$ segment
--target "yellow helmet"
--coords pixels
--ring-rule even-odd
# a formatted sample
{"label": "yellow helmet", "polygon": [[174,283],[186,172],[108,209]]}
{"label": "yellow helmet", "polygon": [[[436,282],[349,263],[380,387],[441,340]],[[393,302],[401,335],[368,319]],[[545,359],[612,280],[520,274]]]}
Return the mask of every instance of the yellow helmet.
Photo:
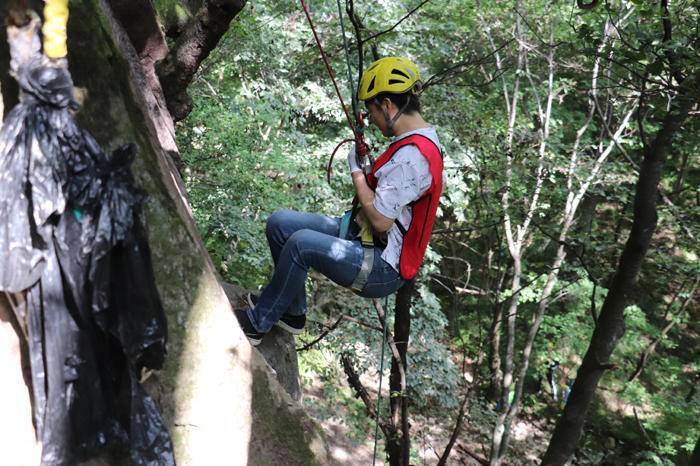
{"label": "yellow helmet", "polygon": [[399,57],[386,57],[376,61],[364,72],[360,81],[358,98],[363,101],[369,100],[381,93],[394,93],[398,94],[409,92],[417,93],[420,89],[421,85],[420,76],[417,66],[410,59]]}

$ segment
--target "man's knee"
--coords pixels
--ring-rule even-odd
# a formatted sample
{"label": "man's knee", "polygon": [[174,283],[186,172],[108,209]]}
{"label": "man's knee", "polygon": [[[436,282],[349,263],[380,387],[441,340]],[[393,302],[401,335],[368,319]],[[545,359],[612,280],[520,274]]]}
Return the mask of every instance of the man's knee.
{"label": "man's knee", "polygon": [[298,247],[313,240],[311,238],[315,232],[309,229],[301,229],[296,231],[289,237],[288,242],[292,245]]}
{"label": "man's knee", "polygon": [[268,217],[266,224],[266,234],[267,238],[272,238],[276,236],[280,231],[285,222],[285,218],[290,211],[288,210],[277,210]]}
{"label": "man's knee", "polygon": [[292,234],[287,241],[287,243],[297,257],[307,262],[316,252],[319,240],[319,233],[310,229],[301,229]]}

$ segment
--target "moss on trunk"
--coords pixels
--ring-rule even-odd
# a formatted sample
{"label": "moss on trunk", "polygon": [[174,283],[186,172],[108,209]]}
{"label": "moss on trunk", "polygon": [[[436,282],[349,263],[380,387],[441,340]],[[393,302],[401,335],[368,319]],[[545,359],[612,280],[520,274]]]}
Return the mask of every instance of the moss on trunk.
{"label": "moss on trunk", "polygon": [[[157,283],[168,318],[169,344],[165,369],[149,378],[147,387],[159,404],[173,436],[178,464],[216,464],[226,457],[226,464],[327,464],[327,454],[319,428],[284,391],[271,374],[260,354],[251,348],[239,329],[210,259],[194,226],[178,174],[168,154],[176,150],[171,122],[149,87],[142,85],[143,73],[125,34],[113,17],[106,0],[72,0],[69,27],[69,64],[76,86],[85,88],[88,97],[77,118],[107,150],[125,142],[135,142],[140,149],[133,170],[139,184],[148,192],[150,199],[145,208],[145,217]],[[26,422],[31,423],[31,415],[27,413]]]}

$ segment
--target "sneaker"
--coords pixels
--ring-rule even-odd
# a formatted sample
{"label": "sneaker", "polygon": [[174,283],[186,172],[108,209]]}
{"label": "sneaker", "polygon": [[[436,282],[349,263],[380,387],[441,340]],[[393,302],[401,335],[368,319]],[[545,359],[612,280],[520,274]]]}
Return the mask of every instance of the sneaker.
{"label": "sneaker", "polygon": [[294,335],[298,335],[302,333],[305,325],[306,317],[305,315],[294,316],[292,315],[283,315],[280,320],[275,323],[275,325],[288,332]]}
{"label": "sneaker", "polygon": [[[288,332],[294,335],[298,335],[302,333],[305,326],[306,316],[304,315],[297,316],[287,315],[283,315],[279,321],[275,325]],[[257,305],[259,298],[258,294],[248,293],[244,297],[244,301],[249,308],[252,309]]]}
{"label": "sneaker", "polygon": [[244,297],[246,304],[250,309],[254,309],[255,308],[257,304],[260,296],[249,292]]}
{"label": "sneaker", "polygon": [[246,309],[237,309],[233,311],[235,315],[241,328],[248,339],[252,346],[258,346],[265,334],[256,330],[252,324],[248,316]]}

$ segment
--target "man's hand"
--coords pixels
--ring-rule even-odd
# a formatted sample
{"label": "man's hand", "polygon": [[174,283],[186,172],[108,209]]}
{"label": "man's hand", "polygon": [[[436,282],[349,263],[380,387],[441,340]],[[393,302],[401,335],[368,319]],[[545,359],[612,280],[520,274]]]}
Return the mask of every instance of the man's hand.
{"label": "man's hand", "polygon": [[356,147],[354,143],[348,154],[347,159],[350,171],[351,174],[362,170],[359,165],[358,156],[357,158]]}
{"label": "man's hand", "polygon": [[362,171],[366,161],[366,157],[370,154],[370,148],[363,140],[358,143],[354,143],[348,155],[348,162],[350,169],[351,174],[357,171]]}

